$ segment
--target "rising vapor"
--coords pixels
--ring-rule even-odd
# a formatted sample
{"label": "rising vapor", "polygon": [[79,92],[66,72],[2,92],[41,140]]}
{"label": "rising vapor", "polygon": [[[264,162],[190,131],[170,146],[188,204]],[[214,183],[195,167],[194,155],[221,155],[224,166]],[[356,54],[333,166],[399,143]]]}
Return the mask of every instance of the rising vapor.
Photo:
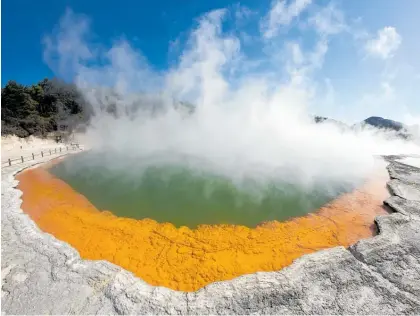
{"label": "rising vapor", "polygon": [[[329,38],[345,28],[341,24],[335,28],[334,20],[322,21],[320,15],[307,19],[321,26],[313,51],[304,52],[296,41],[279,46],[273,44],[272,38],[307,9],[311,1],[303,1],[297,9],[282,7],[274,3],[271,10],[260,21],[262,28],[258,41],[264,53],[255,60],[246,54],[243,32],[224,32],[222,26],[228,9],[215,10],[200,17],[176,63],[167,71],[155,71],[143,55],[124,40],[118,40],[110,49],[89,43],[89,20],[68,10],[55,31],[45,39],[45,61],[61,76],[71,75],[93,109],[94,114],[86,133],[86,142],[94,151],[107,153],[107,157],[124,157],[124,159],[96,159],[88,162],[130,172],[134,161],[148,165],[175,164],[212,172],[229,177],[239,183],[247,177],[263,181],[281,179],[306,187],[317,185],[324,180],[357,183],[372,171],[375,163],[374,156],[384,154],[420,153],[420,149],[417,145],[370,130],[344,130],[332,123],[315,124],[310,112],[314,99],[321,100],[313,74],[321,68],[328,49]],[[274,15],[287,14],[278,25],[270,18]],[[337,14],[328,14],[326,18],[337,18]]]}

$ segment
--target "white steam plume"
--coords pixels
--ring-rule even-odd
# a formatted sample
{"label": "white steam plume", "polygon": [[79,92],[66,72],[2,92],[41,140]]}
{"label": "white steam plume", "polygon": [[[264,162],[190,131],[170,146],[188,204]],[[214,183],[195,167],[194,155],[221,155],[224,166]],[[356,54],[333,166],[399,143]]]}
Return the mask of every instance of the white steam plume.
{"label": "white steam plume", "polygon": [[[226,10],[215,10],[201,17],[197,26],[191,33],[185,49],[174,67],[164,72],[154,71],[145,58],[125,41],[118,41],[111,49],[93,48],[85,40],[87,22],[78,18],[71,11],[67,12],[59,27],[46,41],[45,57],[49,64],[70,65],[78,86],[94,108],[95,115],[87,132],[88,143],[95,149],[130,157],[139,160],[154,156],[153,165],[159,162],[186,164],[198,164],[198,168],[207,169],[237,179],[248,177],[263,179],[282,178],[297,184],[309,186],[320,180],[347,181],[357,181],[366,176],[374,164],[374,154],[420,153],[418,145],[395,139],[391,139],[371,130],[357,131],[344,131],[333,123],[315,124],[308,114],[308,107],[315,95],[316,85],[311,78],[313,72],[320,67],[328,49],[328,37],[337,32],[321,32],[313,53],[304,54],[297,43],[286,43],[286,47],[292,48],[293,57],[280,64],[277,52],[258,60],[251,60],[241,48],[241,40],[232,33],[224,33],[222,27]],[[176,109],[180,101],[186,101],[195,107],[194,113],[188,116]],[[104,108],[112,103],[115,107],[116,117],[108,113]],[[107,167],[121,167],[125,162],[114,160]],[[157,115],[151,115],[150,107],[164,109]],[[303,11],[303,5],[301,10],[293,10],[293,18]],[[72,49],[62,49],[71,44]],[[91,61],[101,61],[100,65]],[[76,26],[67,21],[73,20]],[[305,1],[305,7],[311,1]]]}

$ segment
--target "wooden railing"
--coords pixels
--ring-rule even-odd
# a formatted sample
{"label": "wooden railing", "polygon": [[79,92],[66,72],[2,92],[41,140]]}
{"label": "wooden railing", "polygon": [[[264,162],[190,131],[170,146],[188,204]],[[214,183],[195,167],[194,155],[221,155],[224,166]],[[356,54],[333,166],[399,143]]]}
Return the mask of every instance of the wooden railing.
{"label": "wooden railing", "polygon": [[35,160],[35,157],[39,157],[50,156],[57,154],[64,153],[71,151],[80,150],[80,148],[79,144],[70,144],[65,146],[54,148],[49,148],[37,153],[31,153],[31,156],[24,156],[22,155],[18,158],[10,158],[6,160],[1,162],[1,167],[8,167],[16,164],[23,163],[30,160]]}

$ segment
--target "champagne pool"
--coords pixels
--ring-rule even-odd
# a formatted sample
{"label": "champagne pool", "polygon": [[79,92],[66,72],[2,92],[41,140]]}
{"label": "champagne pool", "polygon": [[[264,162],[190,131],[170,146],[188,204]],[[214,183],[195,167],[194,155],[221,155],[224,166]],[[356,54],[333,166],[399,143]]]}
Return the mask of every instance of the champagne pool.
{"label": "champagne pool", "polygon": [[262,271],[276,271],[291,264],[298,257],[319,250],[341,245],[346,247],[361,239],[372,236],[375,232],[373,223],[375,216],[385,213],[381,203],[388,195],[385,185],[388,178],[386,173],[371,177],[354,190],[348,185],[328,183],[305,190],[285,181],[247,179],[235,182],[230,178],[195,167],[197,164],[178,163],[166,164],[153,159],[151,163],[134,159],[122,160],[125,164],[118,167],[108,161],[112,157],[86,152],[44,166],[27,170],[17,175],[19,189],[23,192],[22,208],[36,223],[40,229],[69,244],[77,250],[82,258],[92,260],[107,260],[133,273],[149,284],[184,291],[195,291],[213,282],[227,280],[246,274]]}
{"label": "champagne pool", "polygon": [[341,194],[351,191],[355,187],[350,185],[327,183],[329,189],[322,185],[315,185],[305,190],[295,184],[281,180],[260,181],[250,178],[244,179],[239,183],[235,183],[230,178],[194,168],[172,164],[144,165],[135,161],[125,164],[123,168],[109,168],[100,154],[83,153],[53,166],[49,171],[54,175],[68,184],[75,190],[82,194],[100,210],[108,210],[117,216],[138,219],[150,218],[162,223],[169,222],[177,227],[184,226],[195,228],[199,225],[230,224],[254,227],[263,222],[276,220],[282,221],[312,212]]}

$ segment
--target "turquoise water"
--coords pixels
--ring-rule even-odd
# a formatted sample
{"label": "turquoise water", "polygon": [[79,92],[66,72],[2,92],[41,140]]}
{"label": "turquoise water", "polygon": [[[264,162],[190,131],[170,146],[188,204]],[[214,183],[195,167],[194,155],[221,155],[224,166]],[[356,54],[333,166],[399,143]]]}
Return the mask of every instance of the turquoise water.
{"label": "turquoise water", "polygon": [[260,182],[249,178],[236,185],[230,178],[178,165],[168,165],[162,164],[147,167],[137,164],[135,160],[130,164],[115,168],[109,168],[106,157],[89,153],[84,153],[68,158],[51,168],[52,173],[69,184],[72,188],[85,196],[100,210],[108,210],[118,216],[139,219],[150,218],[160,222],[170,222],[177,226],[187,226],[193,228],[200,224],[239,224],[253,227],[262,222],[272,220],[280,221],[310,213],[341,194],[352,189],[349,185],[334,185],[334,190],[327,190],[322,185],[303,190],[299,186],[281,180]]}

